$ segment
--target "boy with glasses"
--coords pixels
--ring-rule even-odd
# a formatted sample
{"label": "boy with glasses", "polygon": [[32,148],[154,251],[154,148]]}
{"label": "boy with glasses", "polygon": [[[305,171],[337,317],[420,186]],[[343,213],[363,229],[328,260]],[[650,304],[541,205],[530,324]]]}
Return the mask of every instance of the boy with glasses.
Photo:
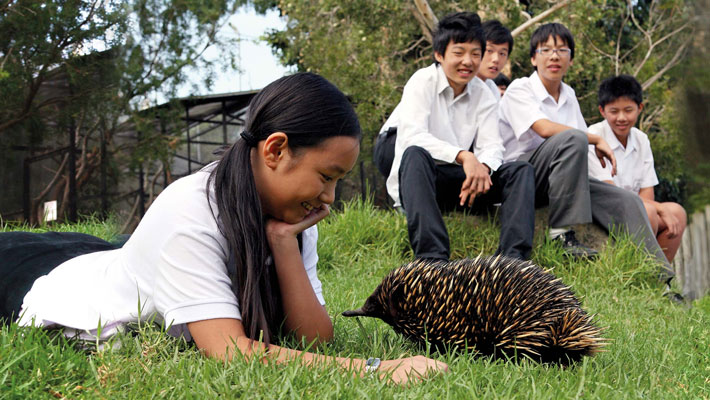
{"label": "boy with glasses", "polygon": [[607,229],[617,226],[624,228],[663,264],[662,279],[668,283],[674,274],[656,240],[641,200],[633,193],[588,177],[587,153],[589,145],[593,145],[597,163],[605,167],[610,163],[612,175],[616,173],[616,159],[613,151],[601,136],[589,133],[573,89],[561,81],[574,59],[575,44],[571,33],[563,24],[551,23],[539,27],[532,35],[530,43],[530,57],[535,70],[530,77],[517,79],[510,84],[499,105],[499,124],[505,147],[504,161],[529,161],[535,169],[535,190],[536,206],[549,205],[549,238],[559,242],[567,254],[574,257],[595,257],[598,252],[578,242],[571,225],[595,222]]}

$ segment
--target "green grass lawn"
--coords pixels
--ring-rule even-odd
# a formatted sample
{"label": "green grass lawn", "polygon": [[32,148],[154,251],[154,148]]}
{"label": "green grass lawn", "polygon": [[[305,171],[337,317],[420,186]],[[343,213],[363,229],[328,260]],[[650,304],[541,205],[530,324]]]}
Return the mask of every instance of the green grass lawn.
{"label": "green grass lawn", "polygon": [[[431,355],[449,364],[450,372],[414,386],[400,387],[369,378],[356,378],[336,368],[304,368],[295,363],[279,366],[240,361],[224,363],[202,357],[191,344],[171,338],[152,325],[139,327],[139,334],[119,337],[120,349],[97,352],[81,350],[58,334],[38,329],[21,329],[14,325],[0,331],[0,398],[225,398],[250,397],[281,398],[459,398],[510,399],[515,398],[652,399],[675,398],[689,399],[710,398],[710,299],[706,297],[687,307],[673,305],[663,297],[661,285],[654,279],[654,263],[625,238],[607,246],[595,262],[567,262],[555,246],[547,245],[538,236],[533,257],[535,262],[550,269],[570,285],[599,325],[605,327],[604,337],[611,339],[606,351],[567,368],[539,364],[525,360],[516,363],[477,357],[470,354],[435,354]],[[389,326],[376,319],[361,319],[364,330],[353,320],[338,315],[344,310],[359,307],[389,270],[411,259],[404,216],[354,202],[320,224],[319,275],[323,283],[327,305],[335,326],[335,341],[315,351],[326,354],[364,358],[373,356],[385,359],[427,353],[395,334]],[[453,213],[446,218],[452,238],[452,259],[493,253],[497,245],[498,230],[493,223]],[[89,221],[79,225],[52,226],[52,230],[74,230],[109,238],[114,234],[114,225]]]}

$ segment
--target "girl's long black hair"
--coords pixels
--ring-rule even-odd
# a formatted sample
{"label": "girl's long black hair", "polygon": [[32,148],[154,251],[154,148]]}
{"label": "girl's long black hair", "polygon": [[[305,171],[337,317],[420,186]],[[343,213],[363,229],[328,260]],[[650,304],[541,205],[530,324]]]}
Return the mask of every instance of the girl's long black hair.
{"label": "girl's long black hair", "polygon": [[265,221],[255,183],[250,160],[251,149],[274,132],[284,132],[288,137],[288,145],[291,150],[316,146],[331,137],[342,136],[360,138],[361,132],[357,116],[345,95],[323,77],[310,73],[298,73],[275,80],[263,89],[251,100],[243,137],[227,149],[209,177],[207,188],[214,184],[215,198],[218,214],[218,224],[230,247],[231,255],[228,269],[232,275],[232,287],[238,301],[247,337],[270,344],[278,333],[284,319],[281,295],[273,262],[267,262],[270,252],[265,232]]}

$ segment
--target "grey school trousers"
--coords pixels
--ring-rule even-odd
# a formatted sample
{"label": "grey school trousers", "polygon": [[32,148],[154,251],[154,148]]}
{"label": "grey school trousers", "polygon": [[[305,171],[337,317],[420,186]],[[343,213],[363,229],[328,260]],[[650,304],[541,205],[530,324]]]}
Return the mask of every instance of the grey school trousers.
{"label": "grey school trousers", "polygon": [[588,142],[586,134],[579,130],[569,130],[555,135],[547,139],[536,149],[520,157],[518,161],[528,161],[535,168],[535,189],[536,207],[549,206],[549,226],[555,228],[595,222],[608,231],[616,228],[628,233],[639,243],[643,243],[648,251],[659,260],[662,265],[660,279],[666,282],[673,278],[675,274],[658,243],[651,227],[643,202],[636,193],[588,177]]}
{"label": "grey school trousers", "polygon": [[504,164],[490,176],[493,184],[487,193],[477,196],[471,208],[459,206],[459,192],[465,176],[462,166],[454,164],[437,164],[426,149],[416,146],[411,146],[404,151],[399,170],[399,193],[401,202],[406,213],[410,243],[416,258],[425,258],[448,259],[450,255],[450,246],[448,233],[442,215],[442,211],[459,210],[467,210],[477,213],[489,212],[495,209],[494,204],[502,203],[498,211],[498,216],[501,224],[500,241],[496,254],[526,260],[529,256],[532,248],[534,229],[534,198],[528,194],[534,192],[534,170],[529,163],[516,161]]}

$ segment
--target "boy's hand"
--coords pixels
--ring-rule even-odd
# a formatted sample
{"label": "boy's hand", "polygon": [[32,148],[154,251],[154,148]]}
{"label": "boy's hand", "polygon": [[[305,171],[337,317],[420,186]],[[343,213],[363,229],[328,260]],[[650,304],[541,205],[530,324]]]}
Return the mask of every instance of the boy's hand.
{"label": "boy's hand", "polygon": [[461,206],[467,205],[472,206],[476,196],[487,192],[490,188],[492,184],[490,177],[490,171],[488,167],[479,162],[473,153],[468,151],[460,151],[455,160],[462,165],[466,177],[462,185],[459,197]]}
{"label": "boy's hand", "polygon": [[678,236],[681,232],[681,226],[680,222],[674,214],[670,212],[666,212],[666,210],[661,203],[657,203],[656,209],[659,216],[662,222],[665,226],[667,230],[667,234],[668,238],[673,238]]}
{"label": "boy's hand", "polygon": [[593,134],[588,134],[589,143],[595,146],[595,154],[599,159],[601,164],[605,169],[606,165],[605,158],[611,162],[612,170],[611,175],[614,176],[616,175],[616,168],[617,166],[615,156],[611,148],[605,140],[601,136]]}

